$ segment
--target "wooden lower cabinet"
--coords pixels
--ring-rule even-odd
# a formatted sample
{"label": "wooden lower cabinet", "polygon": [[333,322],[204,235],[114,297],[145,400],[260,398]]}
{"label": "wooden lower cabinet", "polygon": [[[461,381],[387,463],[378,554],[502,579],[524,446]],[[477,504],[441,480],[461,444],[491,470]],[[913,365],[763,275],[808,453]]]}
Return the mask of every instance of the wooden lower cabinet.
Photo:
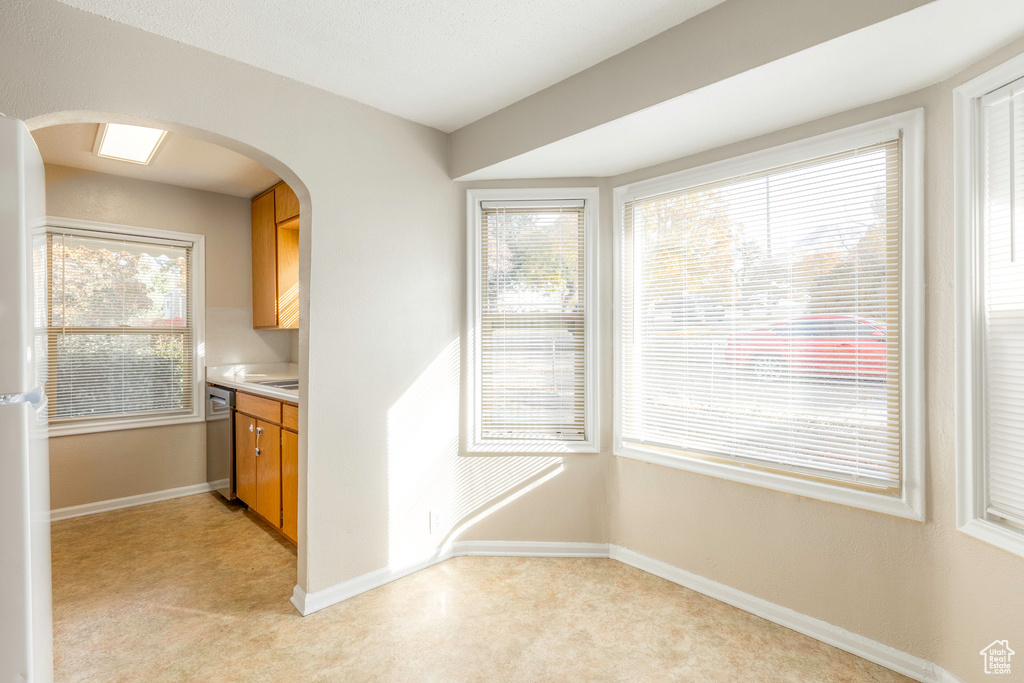
{"label": "wooden lower cabinet", "polygon": [[[279,530],[293,542],[297,542],[298,476],[298,434],[273,422],[241,412],[248,405],[259,405],[265,408],[268,399],[239,392],[235,421],[235,438],[236,494],[239,499],[266,521]],[[254,411],[266,417],[275,413],[264,410]],[[287,408],[297,411],[294,406],[283,404]],[[279,406],[276,415],[283,415],[278,401]]]}
{"label": "wooden lower cabinet", "polygon": [[282,526],[282,533],[294,542],[297,542],[297,533],[298,521],[297,517],[298,503],[298,433],[282,429],[281,438]]}
{"label": "wooden lower cabinet", "polygon": [[281,428],[258,419],[256,443],[257,491],[255,506],[256,512],[271,524],[280,528],[281,520]]}
{"label": "wooden lower cabinet", "polygon": [[239,499],[250,507],[255,509],[257,494],[257,464],[255,452],[255,432],[257,419],[241,413],[236,413],[235,426],[235,464],[236,494]]}

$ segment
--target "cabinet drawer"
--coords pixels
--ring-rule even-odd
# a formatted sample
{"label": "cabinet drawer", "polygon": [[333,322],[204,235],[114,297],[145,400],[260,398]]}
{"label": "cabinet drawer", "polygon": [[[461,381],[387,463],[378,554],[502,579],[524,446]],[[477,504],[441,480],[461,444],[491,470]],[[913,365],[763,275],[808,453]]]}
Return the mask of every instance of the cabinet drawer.
{"label": "cabinet drawer", "polygon": [[277,423],[281,423],[281,402],[240,392],[236,393],[236,407],[237,411],[271,422]]}
{"label": "cabinet drawer", "polygon": [[282,409],[282,424],[284,428],[296,431],[298,431],[299,420],[298,411],[298,407],[290,404],[283,404]]}

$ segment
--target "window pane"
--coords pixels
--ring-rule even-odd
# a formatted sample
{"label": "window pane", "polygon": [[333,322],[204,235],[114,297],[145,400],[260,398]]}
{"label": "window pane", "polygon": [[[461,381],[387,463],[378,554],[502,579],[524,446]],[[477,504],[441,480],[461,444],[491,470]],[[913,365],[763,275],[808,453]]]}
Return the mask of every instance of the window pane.
{"label": "window pane", "polygon": [[159,411],[167,412],[191,410],[185,399],[191,392],[191,378],[187,373],[188,364],[184,356],[189,336],[181,334],[74,334],[58,335],[56,345],[57,389],[52,401],[56,418],[85,418]]}
{"label": "window pane", "polygon": [[899,362],[900,202],[899,141],[777,169],[754,176],[632,201],[625,206],[623,240],[623,442],[727,459],[886,489],[900,486]]}
{"label": "window pane", "polygon": [[1022,220],[1024,215],[1024,98],[1010,96],[984,108],[983,124],[985,141],[983,239],[984,300],[985,416],[987,512],[1024,525],[1024,436],[1021,408],[1024,403],[1024,391],[1020,379],[1024,370],[1024,261]]}
{"label": "window pane", "polygon": [[137,237],[67,233],[53,228],[50,235],[49,326],[48,330],[50,421],[107,419],[125,416],[188,413],[193,409],[192,383],[194,379],[192,315],[189,304],[191,288],[191,247],[143,241]]}
{"label": "window pane", "polygon": [[79,327],[182,327],[187,314],[188,288],[188,255],[185,247],[148,244],[105,238],[92,238],[75,235],[57,235],[53,245],[53,295],[56,303],[52,310],[52,324],[56,326]]}
{"label": "window pane", "polygon": [[510,208],[485,209],[481,215],[482,279],[480,345],[481,438],[489,439],[537,439],[584,440],[584,327],[583,208],[577,206],[520,209]]}

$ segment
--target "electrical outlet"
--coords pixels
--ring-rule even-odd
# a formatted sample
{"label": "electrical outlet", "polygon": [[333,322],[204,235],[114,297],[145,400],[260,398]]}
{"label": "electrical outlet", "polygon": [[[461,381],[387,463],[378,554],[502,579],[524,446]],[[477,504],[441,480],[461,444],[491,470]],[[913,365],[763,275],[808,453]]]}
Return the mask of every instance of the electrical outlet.
{"label": "electrical outlet", "polygon": [[433,535],[441,533],[442,529],[442,515],[440,511],[432,510],[428,512],[429,533]]}

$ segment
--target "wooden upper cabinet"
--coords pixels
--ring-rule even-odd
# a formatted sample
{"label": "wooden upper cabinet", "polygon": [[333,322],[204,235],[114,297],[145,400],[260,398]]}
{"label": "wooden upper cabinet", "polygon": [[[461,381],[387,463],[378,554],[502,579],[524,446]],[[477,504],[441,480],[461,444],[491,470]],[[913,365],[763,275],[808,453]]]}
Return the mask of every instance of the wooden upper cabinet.
{"label": "wooden upper cabinet", "polygon": [[252,224],[252,260],[253,328],[277,328],[277,291],[276,224],[274,218],[274,192],[272,191],[253,199],[251,216]]}
{"label": "wooden upper cabinet", "polygon": [[253,327],[257,329],[297,329],[299,324],[299,202],[294,192],[283,181],[252,200],[252,241]]}
{"label": "wooden upper cabinet", "polygon": [[299,219],[297,216],[277,226],[277,287],[278,309],[278,328],[298,329],[299,324]]}
{"label": "wooden upper cabinet", "polygon": [[290,219],[298,216],[300,211],[299,202],[295,193],[288,185],[282,182],[274,188],[275,192],[275,208],[276,222],[280,224]]}

